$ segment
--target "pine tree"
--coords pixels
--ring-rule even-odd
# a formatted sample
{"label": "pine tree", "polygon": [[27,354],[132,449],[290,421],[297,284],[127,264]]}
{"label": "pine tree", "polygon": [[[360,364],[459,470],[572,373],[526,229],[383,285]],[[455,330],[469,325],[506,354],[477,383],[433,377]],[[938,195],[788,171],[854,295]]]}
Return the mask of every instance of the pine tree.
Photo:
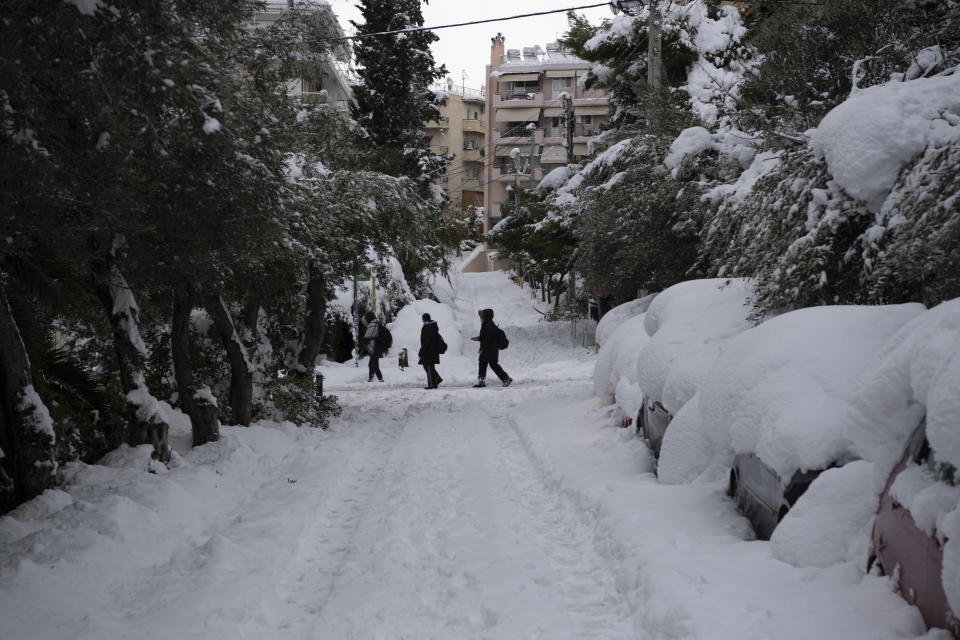
{"label": "pine tree", "polygon": [[[447,74],[444,66],[436,67],[429,45],[438,39],[432,31],[418,31],[411,33],[364,37],[356,40],[355,51],[361,82],[355,89],[356,104],[353,108],[353,115],[367,133],[373,145],[383,152],[385,172],[414,178],[424,189],[446,161],[429,150],[429,137],[424,130],[424,123],[439,118],[442,98],[430,90],[431,83]],[[365,22],[354,23],[358,36],[423,26],[423,18],[419,0],[363,0],[358,4]]]}

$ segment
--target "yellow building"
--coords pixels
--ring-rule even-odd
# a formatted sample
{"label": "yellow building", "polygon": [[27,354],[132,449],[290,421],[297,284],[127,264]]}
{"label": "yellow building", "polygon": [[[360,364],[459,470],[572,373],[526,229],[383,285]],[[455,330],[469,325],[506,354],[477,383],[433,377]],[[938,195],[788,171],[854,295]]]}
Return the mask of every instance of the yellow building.
{"label": "yellow building", "polygon": [[459,202],[463,210],[472,205],[483,207],[484,184],[483,179],[483,167],[485,155],[485,102],[482,92],[454,86],[448,79],[447,87],[441,91],[445,98],[445,104],[440,107],[441,115],[439,122],[428,122],[425,129],[431,138],[431,152],[452,157],[445,174],[436,181],[446,192],[451,202]]}

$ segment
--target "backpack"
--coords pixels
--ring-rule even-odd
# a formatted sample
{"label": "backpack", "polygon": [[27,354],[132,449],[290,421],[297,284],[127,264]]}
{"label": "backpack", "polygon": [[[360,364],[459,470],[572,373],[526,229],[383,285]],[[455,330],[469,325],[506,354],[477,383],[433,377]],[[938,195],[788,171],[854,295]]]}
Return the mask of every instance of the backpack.
{"label": "backpack", "polygon": [[439,344],[438,347],[438,354],[442,354],[446,353],[447,349],[447,345],[441,335],[440,337],[438,333]]}
{"label": "backpack", "polygon": [[500,350],[504,350],[508,348],[509,344],[509,341],[505,333],[501,328],[497,327],[498,333],[498,346]]}
{"label": "backpack", "polygon": [[392,334],[386,326],[381,324],[379,330],[377,337],[375,339],[377,350],[381,352],[384,352],[388,350],[392,347]]}

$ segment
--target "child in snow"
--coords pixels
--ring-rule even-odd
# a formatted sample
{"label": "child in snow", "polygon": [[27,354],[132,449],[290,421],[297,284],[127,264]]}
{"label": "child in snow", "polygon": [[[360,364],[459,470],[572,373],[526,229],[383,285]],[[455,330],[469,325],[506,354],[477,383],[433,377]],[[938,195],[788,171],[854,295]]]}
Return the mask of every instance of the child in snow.
{"label": "child in snow", "polygon": [[362,320],[366,330],[361,340],[364,350],[369,354],[368,369],[368,382],[372,381],[375,375],[379,381],[383,382],[383,377],[379,367],[379,362],[380,358],[383,354],[379,339],[381,330],[380,323],[376,316],[372,311],[368,311]]}
{"label": "child in snow", "polygon": [[446,345],[439,332],[437,322],[432,320],[429,313],[423,313],[422,318],[423,323],[420,338],[419,361],[423,366],[427,376],[427,385],[424,389],[436,389],[443,380],[438,373],[435,368],[439,361],[439,355],[446,351]]}
{"label": "child in snow", "polygon": [[479,355],[479,364],[478,381],[473,387],[485,387],[485,377],[488,365],[498,377],[504,387],[509,386],[514,380],[505,372],[498,362],[500,350],[506,347],[507,342],[505,334],[493,321],[494,313],[492,309],[483,309],[478,311],[481,321],[480,335],[470,339],[480,342]]}

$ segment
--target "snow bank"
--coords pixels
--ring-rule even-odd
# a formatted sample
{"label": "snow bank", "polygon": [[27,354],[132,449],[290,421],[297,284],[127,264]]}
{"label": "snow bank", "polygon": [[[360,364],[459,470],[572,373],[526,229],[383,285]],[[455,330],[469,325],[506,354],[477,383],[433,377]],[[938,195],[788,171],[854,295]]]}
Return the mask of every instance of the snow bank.
{"label": "snow bank", "polygon": [[[729,340],[705,376],[698,398],[700,421],[670,425],[661,452],[661,480],[672,482],[688,482],[705,473],[711,478],[725,473],[735,453],[755,453],[784,479],[800,469],[820,469],[849,455],[849,445],[843,427],[855,385],[889,337],[924,310],[921,304],[907,304],[878,307],[854,306],[830,306],[802,309],[776,317]],[[689,455],[676,444],[695,437],[706,438],[711,453],[711,460]]]}
{"label": "snow bank", "polygon": [[960,72],[949,75],[890,83],[856,91],[844,102],[828,113],[810,137],[810,146],[818,156],[824,158],[833,177],[851,196],[864,202],[872,213],[878,213],[904,167],[930,145],[941,146],[960,137]]}
{"label": "snow bank", "polygon": [[[749,300],[752,290],[750,281],[743,279],[706,279],[682,282],[667,289],[653,300],[644,318],[644,327],[651,338],[638,355],[637,380],[646,397],[660,401],[669,412],[675,414],[698,386],[697,379],[703,369],[704,359],[711,356],[698,356],[696,351],[715,347],[715,343],[735,335],[751,326]],[[688,357],[697,359],[696,364],[686,367],[682,361]]]}
{"label": "snow bank", "polygon": [[[171,469],[151,463],[152,446],[120,447],[94,466],[71,462],[64,470],[66,481],[59,489],[49,491],[0,518],[0,618],[9,637],[115,637],[89,631],[103,624],[123,629],[121,601],[129,602],[133,592],[117,593],[117,585],[136,585],[144,589],[161,574],[182,576],[191,568],[175,555],[178,549],[214,544],[208,528],[250,498],[263,483],[275,481],[277,464],[299,452],[306,440],[323,438],[320,430],[298,429],[291,424],[262,423],[249,427],[221,427],[221,440],[189,450],[189,440],[181,456],[175,452]],[[182,442],[188,435],[174,426],[173,440]],[[32,626],[45,619],[46,632]],[[187,587],[184,596],[198,597]],[[276,538],[264,543],[281,544]],[[237,514],[238,527],[243,515]]]}

